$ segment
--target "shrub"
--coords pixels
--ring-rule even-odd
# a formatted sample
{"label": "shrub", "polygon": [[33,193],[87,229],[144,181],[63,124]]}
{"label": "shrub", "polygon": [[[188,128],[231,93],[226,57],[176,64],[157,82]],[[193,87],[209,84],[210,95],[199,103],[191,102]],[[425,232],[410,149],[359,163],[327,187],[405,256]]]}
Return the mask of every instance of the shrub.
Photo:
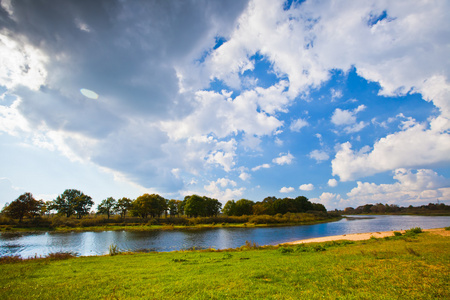
{"label": "shrub", "polygon": [[415,236],[415,235],[423,232],[421,228],[419,227],[414,227],[416,228],[412,228],[408,230],[406,230],[405,235],[406,236]]}
{"label": "shrub", "polygon": [[75,256],[77,256],[70,252],[58,252],[54,253],[49,253],[46,257],[52,260],[63,260],[75,257]]}
{"label": "shrub", "polygon": [[280,253],[285,254],[291,253],[295,251],[294,250],[292,247],[280,247],[278,250]]}
{"label": "shrub", "polygon": [[402,236],[402,233],[397,231],[394,231],[394,236]]}

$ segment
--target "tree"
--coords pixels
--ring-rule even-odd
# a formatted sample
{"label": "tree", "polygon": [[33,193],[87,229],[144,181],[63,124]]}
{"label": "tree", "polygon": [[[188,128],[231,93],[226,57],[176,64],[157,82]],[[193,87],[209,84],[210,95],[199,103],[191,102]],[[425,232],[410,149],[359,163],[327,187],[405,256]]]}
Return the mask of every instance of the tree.
{"label": "tree", "polygon": [[98,205],[97,210],[99,214],[105,214],[107,215],[107,219],[109,219],[111,214],[115,212],[116,210],[117,201],[112,197],[108,197],[108,198],[104,200]]}
{"label": "tree", "polygon": [[[223,212],[225,215],[233,216],[237,216],[250,215],[255,214],[253,210],[255,205],[256,205],[253,201],[245,199],[241,199],[237,201],[231,200],[226,203],[224,207]],[[259,202],[260,206],[256,207],[256,211],[260,212],[260,211],[264,210],[264,205],[260,203]]]}
{"label": "tree", "polygon": [[236,204],[234,200],[229,200],[225,205],[222,210],[223,213],[228,216],[234,216],[236,212]]}
{"label": "tree", "polygon": [[117,203],[114,209],[120,213],[122,219],[124,219],[128,210],[130,210],[132,207],[132,200],[128,198],[124,197],[117,201]]}
{"label": "tree", "polygon": [[184,210],[186,215],[192,217],[190,216],[196,217],[204,215],[204,198],[201,197],[197,195],[193,195],[191,196],[186,196],[184,202],[185,200]]}
{"label": "tree", "polygon": [[222,204],[216,199],[210,198],[205,196],[203,197],[204,201],[204,206],[203,215],[206,216],[217,216],[219,213],[222,207]]}
{"label": "tree", "polygon": [[40,214],[43,215],[47,215],[47,217],[51,217],[50,216],[52,209],[53,202],[51,201],[45,201],[41,207],[41,211]]}
{"label": "tree", "polygon": [[42,200],[38,201],[34,199],[33,195],[30,193],[24,193],[15,200],[10,203],[3,208],[2,213],[4,213],[8,216],[12,218],[18,218],[20,223],[26,215],[28,217],[33,217],[40,214],[41,208],[44,203]]}
{"label": "tree", "polygon": [[177,216],[183,211],[180,211],[180,207],[182,202],[183,201],[172,199],[168,201],[168,205],[169,213],[171,217]]}
{"label": "tree", "polygon": [[79,190],[71,189],[66,189],[63,194],[62,194],[55,199],[50,209],[53,209],[57,210],[58,214],[65,214],[67,218],[75,214],[77,215],[77,218],[81,218],[83,216],[88,214],[91,208],[94,203],[91,197],[86,195]]}
{"label": "tree", "polygon": [[150,214],[153,218],[159,216],[165,211],[166,207],[166,199],[159,195],[155,194],[145,194],[138,197],[134,202],[131,210],[133,214],[141,217],[142,218],[147,218]]}

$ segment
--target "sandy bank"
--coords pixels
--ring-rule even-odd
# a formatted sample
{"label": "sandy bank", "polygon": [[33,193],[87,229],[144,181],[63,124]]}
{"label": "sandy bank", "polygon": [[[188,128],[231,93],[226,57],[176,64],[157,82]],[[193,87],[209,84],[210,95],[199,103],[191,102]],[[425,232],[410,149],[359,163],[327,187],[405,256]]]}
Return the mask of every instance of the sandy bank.
{"label": "sandy bank", "polygon": [[[371,237],[378,238],[382,238],[392,236],[394,236],[394,231],[387,231],[383,232],[378,232],[362,233],[342,235],[324,237],[307,239],[290,242],[284,244],[295,245],[293,244],[313,243],[326,242],[330,241],[347,240],[355,241],[366,240],[370,239]],[[423,231],[445,236],[450,236],[450,231],[446,230],[443,228],[436,229],[424,229]],[[405,233],[405,230],[398,232]]]}

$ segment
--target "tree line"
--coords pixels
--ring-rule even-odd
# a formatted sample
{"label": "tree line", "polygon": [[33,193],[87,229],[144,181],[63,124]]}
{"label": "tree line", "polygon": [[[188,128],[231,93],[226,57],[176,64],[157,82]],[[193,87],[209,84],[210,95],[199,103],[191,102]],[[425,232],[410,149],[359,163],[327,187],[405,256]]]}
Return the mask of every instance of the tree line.
{"label": "tree line", "polygon": [[355,214],[423,214],[431,214],[450,215],[450,206],[443,203],[429,203],[428,205],[414,206],[402,207],[395,204],[386,204],[378,203],[376,204],[367,204],[359,206],[355,208],[351,207],[348,207],[338,212],[342,214],[354,215]]}
{"label": "tree line", "polygon": [[[322,204],[312,203],[304,196],[293,198],[284,198],[268,197],[259,203],[244,198],[237,201],[229,200],[222,209],[222,205],[217,199],[196,195],[185,196],[184,200],[167,199],[157,194],[144,194],[133,200],[125,197],[118,199],[110,197],[101,201],[97,207],[97,214],[105,215],[108,219],[114,215],[118,215],[123,219],[128,215],[144,219],[149,218],[184,216],[191,217],[213,217],[222,213],[227,216],[260,215],[271,215],[291,213],[300,213],[312,211],[319,211],[326,212],[326,208]],[[49,215],[53,212],[66,217],[76,216],[79,220],[89,214],[94,204],[91,197],[76,189],[67,189],[53,201],[36,200],[31,193],[25,193],[3,208],[2,213],[21,222],[24,217],[32,218],[38,216]]]}
{"label": "tree line", "polygon": [[252,215],[271,215],[291,213],[302,213],[310,211],[321,211],[325,212],[327,211],[324,205],[310,202],[307,197],[301,196],[294,198],[286,198],[266,197],[262,202],[255,202],[246,199],[242,199],[237,201],[231,200],[226,203],[223,209],[223,214],[233,216]]}

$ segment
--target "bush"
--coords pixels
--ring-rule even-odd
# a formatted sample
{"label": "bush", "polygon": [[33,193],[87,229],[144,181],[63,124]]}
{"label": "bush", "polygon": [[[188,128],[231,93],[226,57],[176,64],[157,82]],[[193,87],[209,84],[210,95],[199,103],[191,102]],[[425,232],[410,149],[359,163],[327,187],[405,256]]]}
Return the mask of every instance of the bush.
{"label": "bush", "polygon": [[394,231],[394,236],[402,236],[402,233],[397,231]]}
{"label": "bush", "polygon": [[274,224],[278,223],[278,220],[272,216],[266,215],[260,215],[251,217],[250,218],[248,221],[249,223],[258,224]]}
{"label": "bush", "polygon": [[408,236],[413,236],[415,235],[423,232],[421,228],[419,227],[414,227],[416,228],[412,228],[408,230],[406,230],[405,235]]}
{"label": "bush", "polygon": [[286,254],[294,252],[294,249],[291,247],[281,247],[277,250],[283,254]]}

